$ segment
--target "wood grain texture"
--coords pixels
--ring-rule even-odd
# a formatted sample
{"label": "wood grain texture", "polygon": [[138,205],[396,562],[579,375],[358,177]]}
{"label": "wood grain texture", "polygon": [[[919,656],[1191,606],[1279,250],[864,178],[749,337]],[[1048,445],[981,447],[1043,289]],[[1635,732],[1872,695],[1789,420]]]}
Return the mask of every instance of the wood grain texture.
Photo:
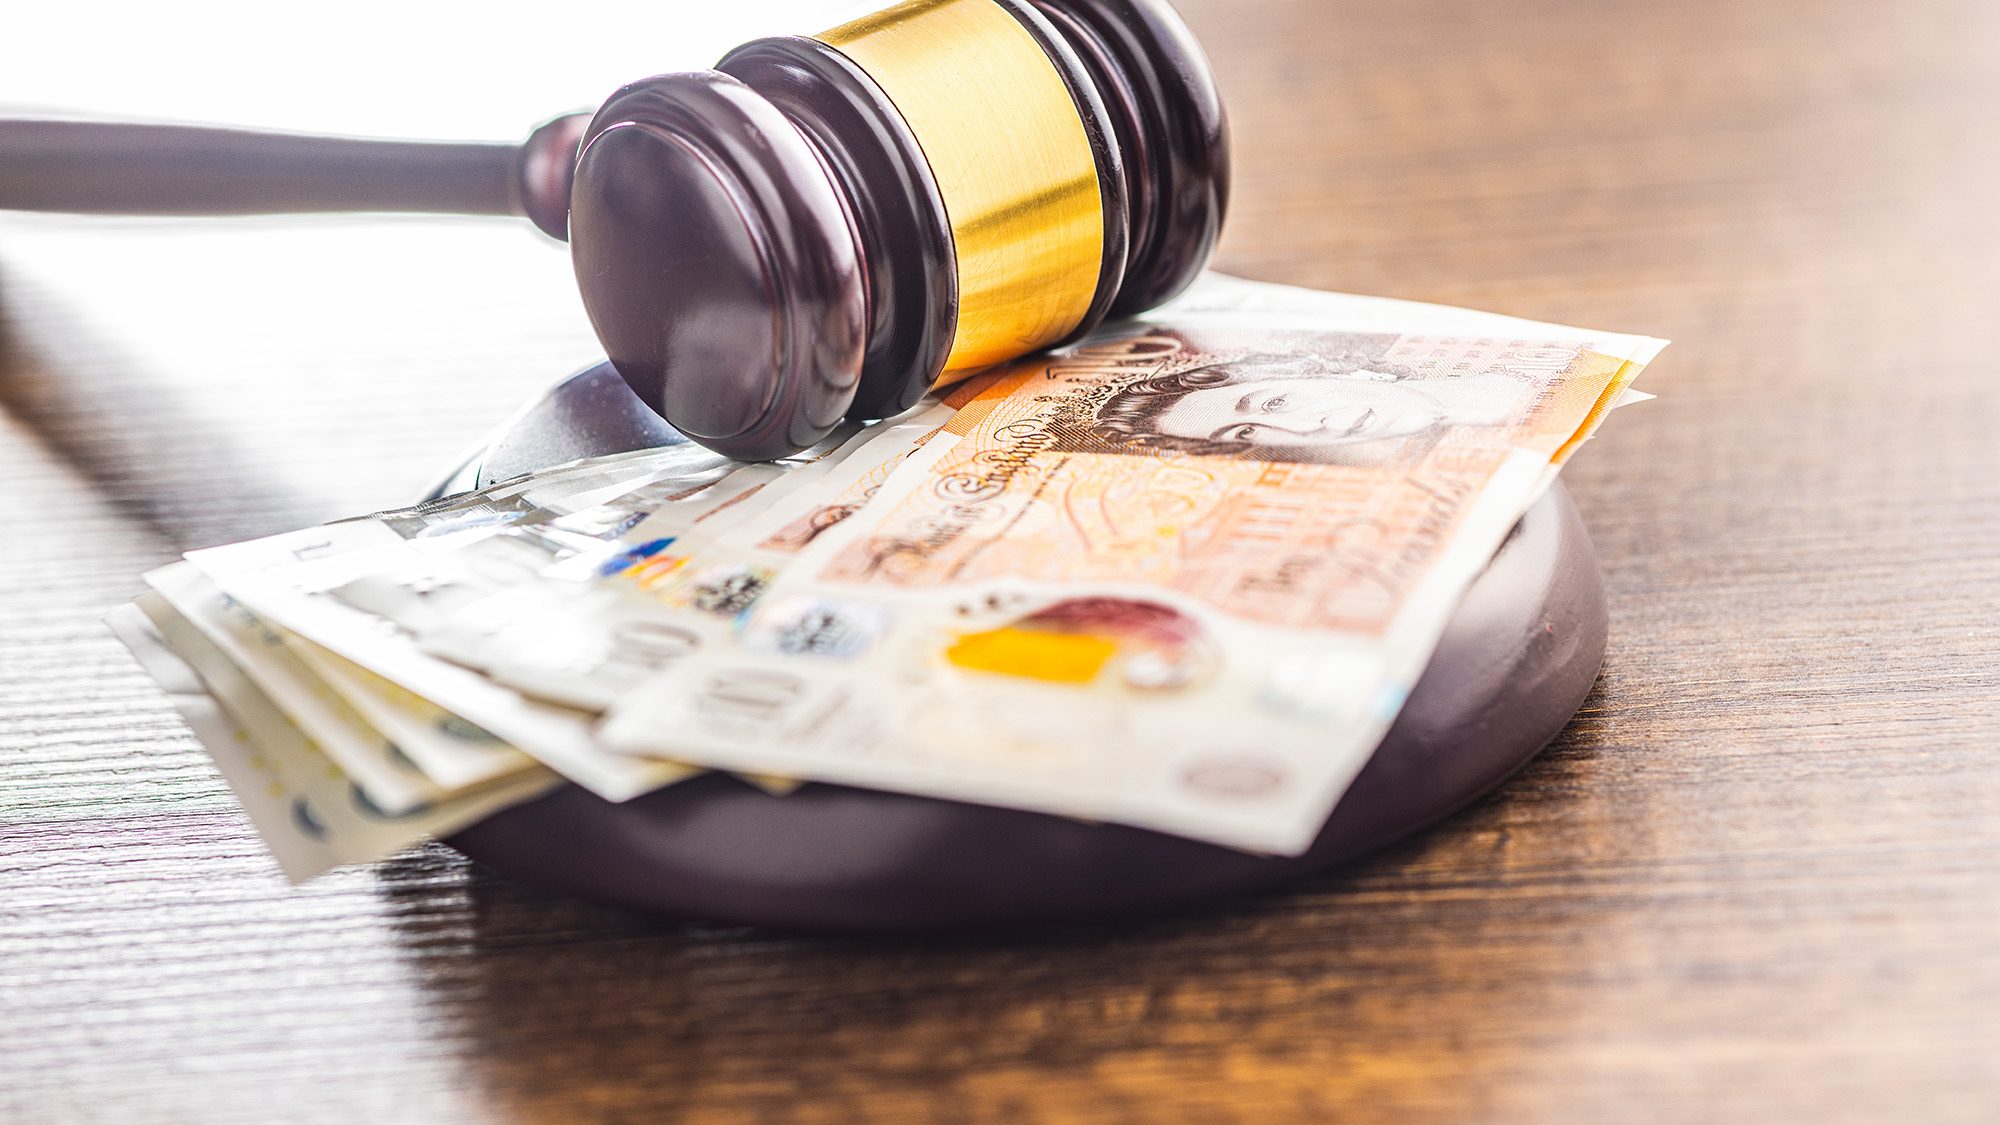
{"label": "wood grain texture", "polygon": [[592,358],[559,252],[497,222],[147,223],[0,218],[0,528],[0,1092],[6,1121],[964,1120],[1985,1121],[2000,1103],[2000,388],[1991,354],[2000,305],[2000,11],[1977,2],[1690,0],[1679,2],[1188,0],[1185,11],[1214,56],[1233,112],[1239,188],[1221,265],[1252,277],[1454,303],[1676,339],[1646,382],[1661,400],[1621,414],[1568,475],[1607,566],[1614,617],[1610,658],[1592,702],[1558,743],[1497,795],[1420,838],[1294,891],[1149,924],[953,942],[825,942],[652,923],[508,885],[435,847],[288,891],[169,708],[95,621],[174,550],[403,499],[521,395]]}

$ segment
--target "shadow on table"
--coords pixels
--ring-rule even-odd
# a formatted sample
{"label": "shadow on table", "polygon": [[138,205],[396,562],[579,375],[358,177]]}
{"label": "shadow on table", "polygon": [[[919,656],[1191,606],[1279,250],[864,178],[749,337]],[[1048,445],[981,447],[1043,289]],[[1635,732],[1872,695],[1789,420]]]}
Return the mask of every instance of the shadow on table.
{"label": "shadow on table", "polygon": [[56,300],[12,278],[0,262],[0,407],[20,419],[117,509],[155,529],[176,551],[314,523],[322,515],[294,493],[268,483],[270,468],[143,364],[97,338]]}

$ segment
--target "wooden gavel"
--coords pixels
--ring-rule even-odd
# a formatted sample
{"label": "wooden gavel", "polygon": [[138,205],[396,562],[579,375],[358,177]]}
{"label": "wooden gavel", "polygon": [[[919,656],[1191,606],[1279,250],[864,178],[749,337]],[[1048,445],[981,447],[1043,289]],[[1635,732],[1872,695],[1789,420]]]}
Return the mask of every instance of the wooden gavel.
{"label": "wooden gavel", "polygon": [[1165,0],[911,0],[815,36],[761,38],[729,52],[713,70],[659,75],[620,88],[595,112],[551,119],[520,145],[367,140],[181,126],[46,120],[0,120],[0,210],[167,214],[402,211],[524,215],[553,237],[568,238],[584,305],[614,367],[644,402],[692,439],[728,455],[758,460],[795,454],[842,422],[897,414],[945,378],[1082,336],[1108,316],[1148,310],[1186,287],[1210,258],[1226,208],[1228,168],[1225,116],[1205,57]]}

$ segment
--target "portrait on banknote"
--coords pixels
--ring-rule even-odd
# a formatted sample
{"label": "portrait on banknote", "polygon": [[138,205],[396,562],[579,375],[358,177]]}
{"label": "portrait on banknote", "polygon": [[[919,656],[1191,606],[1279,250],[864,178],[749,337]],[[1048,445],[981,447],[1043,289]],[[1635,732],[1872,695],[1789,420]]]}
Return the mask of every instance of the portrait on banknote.
{"label": "portrait on banknote", "polygon": [[1534,398],[1530,383],[1506,368],[1505,348],[1454,350],[1449,364],[1438,364],[1408,337],[1387,334],[1303,333],[1284,351],[1179,350],[1158,372],[1122,381],[1097,403],[1086,426],[1068,428],[1064,447],[1080,452],[1177,453],[1254,461],[1383,467],[1415,464],[1450,427],[1513,425]]}

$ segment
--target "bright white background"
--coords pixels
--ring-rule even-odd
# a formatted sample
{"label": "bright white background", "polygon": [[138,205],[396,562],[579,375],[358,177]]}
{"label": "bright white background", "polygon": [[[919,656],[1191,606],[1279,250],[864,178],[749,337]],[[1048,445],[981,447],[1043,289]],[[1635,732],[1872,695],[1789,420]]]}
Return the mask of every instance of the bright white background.
{"label": "bright white background", "polygon": [[178,2],[36,3],[9,0],[0,45],[0,105],[9,109],[76,110],[295,129],[394,136],[500,139],[523,136],[533,124],[558,112],[592,107],[623,81],[658,72],[707,66],[736,43],[765,34],[808,34],[832,25],[854,6],[851,0],[738,0],[715,3],[657,0],[651,3],[559,2],[541,4],[352,0],[335,3],[291,3],[251,0],[182,0]]}

